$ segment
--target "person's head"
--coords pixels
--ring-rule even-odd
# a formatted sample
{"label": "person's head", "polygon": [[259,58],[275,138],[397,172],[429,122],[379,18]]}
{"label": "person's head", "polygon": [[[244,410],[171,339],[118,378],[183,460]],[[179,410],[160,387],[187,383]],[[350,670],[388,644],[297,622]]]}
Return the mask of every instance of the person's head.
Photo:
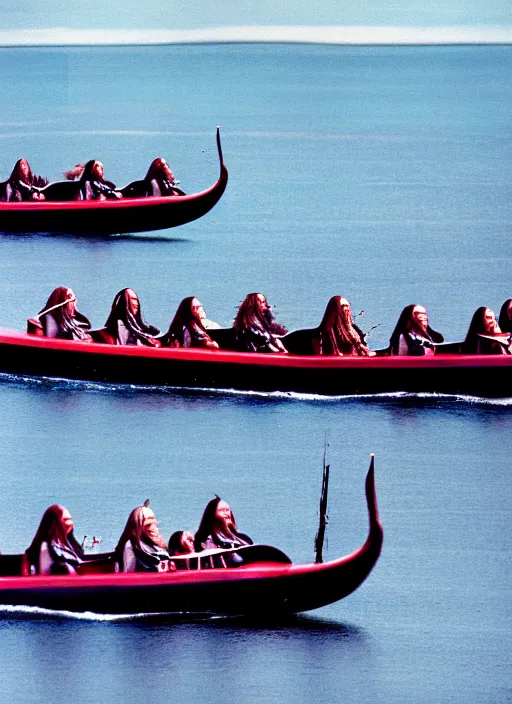
{"label": "person's head", "polygon": [[33,178],[32,172],[29,164],[26,159],[19,159],[16,163],[11,174],[11,179],[16,180],[20,180],[28,184],[32,184]]}
{"label": "person's head", "polygon": [[488,334],[492,334],[496,333],[500,331],[497,324],[494,312],[489,308],[485,308],[482,315],[483,331]]}
{"label": "person's head", "polygon": [[428,319],[427,312],[425,308],[419,305],[414,305],[411,312],[411,316],[409,321],[407,324],[408,328],[412,330],[420,330],[425,332],[428,327]]}
{"label": "person's head", "polygon": [[254,292],[246,295],[239,307],[234,323],[234,327],[238,330],[250,327],[256,323],[264,326],[269,329],[274,321],[274,317],[270,306],[265,295],[258,292]]}
{"label": "person's head", "polygon": [[206,317],[204,310],[201,303],[196,297],[191,296],[183,299],[180,303],[173,318],[166,336],[169,340],[174,339],[181,340],[184,327],[188,327],[196,325],[203,330],[205,330],[203,323]]}
{"label": "person's head", "polygon": [[206,506],[198,529],[194,539],[196,549],[201,549],[200,545],[209,535],[222,534],[226,536],[235,535],[238,531],[232,511],[228,503],[217,496],[213,497]]}
{"label": "person's head", "polygon": [[321,328],[326,329],[335,328],[339,326],[348,327],[353,323],[351,308],[347,299],[338,295],[330,298],[327,304],[321,324]]}
{"label": "person's head", "polygon": [[77,309],[77,301],[76,296],[71,288],[63,286],[60,286],[53,290],[49,297],[45,306],[44,310],[54,306],[65,302],[65,304],[51,312],[57,318],[62,317],[72,318],[75,316]]}
{"label": "person's head", "polygon": [[72,517],[68,510],[64,507],[58,504],[54,504],[47,508],[42,517],[38,528],[36,532],[37,543],[56,541],[62,543],[66,543],[74,528]]}
{"label": "person's head", "polygon": [[502,332],[496,321],[494,313],[490,308],[481,305],[475,312],[472,317],[464,343],[466,353],[476,353],[478,349],[478,334],[491,335]]}
{"label": "person's head", "polygon": [[140,305],[139,300],[137,295],[133,289],[129,288],[125,290],[125,297],[127,304],[128,309],[133,315],[137,315],[140,309]]}
{"label": "person's head", "polygon": [[512,332],[512,299],[507,299],[501,307],[499,317],[499,326],[503,332]]}
{"label": "person's head", "polygon": [[167,180],[174,184],[175,178],[173,173],[164,158],[160,157],[154,159],[150,166],[146,175],[146,180],[160,179]]}
{"label": "person's head", "polygon": [[165,542],[159,531],[158,524],[154,513],[147,504],[134,508],[129,516],[118,546],[122,548],[128,540],[134,545],[138,546],[142,542],[160,547],[166,548]]}
{"label": "person's head", "polygon": [[90,160],[85,164],[80,180],[83,181],[97,181],[104,182],[104,167],[101,161],[94,160]]}
{"label": "person's head", "polygon": [[194,535],[189,531],[175,531],[170,537],[168,545],[168,551],[170,555],[180,555],[189,554],[195,552],[194,541]]}

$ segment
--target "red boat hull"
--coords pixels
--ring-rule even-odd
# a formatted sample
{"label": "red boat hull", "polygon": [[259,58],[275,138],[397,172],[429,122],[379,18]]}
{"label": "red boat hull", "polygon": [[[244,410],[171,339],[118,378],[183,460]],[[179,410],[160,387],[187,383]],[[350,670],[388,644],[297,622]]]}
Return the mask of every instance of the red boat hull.
{"label": "red boat hull", "polygon": [[512,397],[512,355],[438,355],[431,357],[319,357],[168,348],[164,349],[134,346],[115,346],[59,340],[32,336],[13,331],[0,330],[0,372],[22,375],[127,384],[166,386],[179,388],[226,389],[265,391],[289,391],[327,395],[372,394],[396,392],[464,394],[490,398]]}
{"label": "red boat hull", "polygon": [[192,195],[163,197],[129,198],[120,200],[53,202],[47,201],[13,203],[0,203],[0,232],[33,233],[102,234],[134,233],[176,227],[200,218],[211,210],[223,195],[228,179],[228,173],[223,161],[219,130],[217,128],[217,141],[220,163],[220,175],[218,181],[207,190]]}

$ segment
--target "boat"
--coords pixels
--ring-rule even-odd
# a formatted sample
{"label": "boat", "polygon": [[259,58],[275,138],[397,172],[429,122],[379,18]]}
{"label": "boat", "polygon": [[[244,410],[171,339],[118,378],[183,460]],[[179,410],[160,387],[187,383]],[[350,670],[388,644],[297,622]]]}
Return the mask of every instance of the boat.
{"label": "boat", "polygon": [[360,395],[390,393],[394,392],[460,394],[491,398],[512,397],[512,355],[469,355],[445,353],[421,357],[406,356],[342,357],[250,353],[219,349],[215,350],[183,348],[154,348],[142,346],[120,346],[42,337],[0,328],[0,372],[23,376],[162,387],[273,392],[291,392],[326,395]]}
{"label": "boat", "polygon": [[176,227],[200,218],[211,210],[223,195],[228,179],[228,172],[224,164],[220,136],[220,131],[217,126],[217,146],[220,164],[220,176],[215,184],[202,192],[181,196],[149,197],[99,201],[56,201],[0,202],[0,231],[18,233],[47,233],[92,234],[108,235],[126,233],[135,233]]}
{"label": "boat", "polygon": [[[372,454],[365,485],[370,529],[366,541],[358,550],[344,557],[323,563],[293,564],[285,554],[272,546],[255,545],[235,548],[242,561],[238,567],[217,567],[206,569],[179,569],[175,571],[152,573],[121,573],[95,565],[94,558],[82,565],[83,569],[79,575],[22,575],[23,555],[0,555],[0,606],[35,607],[52,610],[101,614],[207,614],[245,616],[260,614],[275,616],[305,612],[331,604],[345,598],[360,586],[371,572],[381,554],[383,531],[379,518],[374,479],[374,458]],[[191,561],[206,553],[173,559]],[[233,551],[212,551],[228,553]]]}

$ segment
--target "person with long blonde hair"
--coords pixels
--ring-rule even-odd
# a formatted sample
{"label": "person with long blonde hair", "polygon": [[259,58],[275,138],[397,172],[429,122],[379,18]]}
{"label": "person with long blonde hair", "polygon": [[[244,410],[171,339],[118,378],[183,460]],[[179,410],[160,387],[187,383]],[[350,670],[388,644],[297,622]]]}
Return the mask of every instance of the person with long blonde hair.
{"label": "person with long blonde hair", "polygon": [[160,533],[155,515],[149,507],[149,500],[144,505],[136,507],[130,514],[123,532],[115,549],[116,559],[122,572],[152,572],[167,571],[169,567],[169,555],[165,541]]}

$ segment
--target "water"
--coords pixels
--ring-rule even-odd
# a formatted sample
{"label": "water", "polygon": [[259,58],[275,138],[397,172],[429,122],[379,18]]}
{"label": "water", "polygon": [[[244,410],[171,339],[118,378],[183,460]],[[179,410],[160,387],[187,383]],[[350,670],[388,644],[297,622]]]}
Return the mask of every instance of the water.
{"label": "water", "polygon": [[[146,389],[24,379],[0,375],[0,481],[4,502],[0,531],[2,552],[26,548],[45,506],[58,501],[72,510],[78,536],[100,534],[104,550],[113,547],[131,508],[150,497],[164,536],[179,528],[195,530],[205,504],[215,492],[230,500],[241,528],[257,540],[278,545],[297,562],[312,560],[326,430],[330,436],[331,485],[327,557],[348,553],[364,542],[367,526],[363,487],[370,452],[376,452],[378,498],[386,536],[382,557],[365,584],[344,601],[298,619],[276,624],[229,621],[182,623],[151,619],[105,619],[4,611],[0,623],[0,701],[30,703],[49,697],[56,703],[73,696],[87,702],[189,701],[300,702],[507,702],[511,696],[510,528],[512,515],[508,463],[511,450],[510,401],[401,396],[358,399]],[[165,329],[182,296],[197,294],[210,318],[227,325],[247,291],[264,291],[289,329],[316,325],[331,294],[347,295],[356,311],[364,308],[363,329],[379,323],[371,338],[372,347],[384,346],[401,308],[412,301],[427,305],[432,324],[450,339],[462,339],[475,307],[486,304],[496,310],[510,294],[510,76],[511,47],[350,48],[347,47],[255,46],[2,50],[0,139],[5,176],[16,159],[25,155],[35,171],[54,179],[75,162],[101,157],[108,176],[120,185],[142,175],[155,155],[165,155],[186,191],[200,190],[217,180],[215,126],[220,123],[230,180],[225,196],[210,214],[187,226],[148,235],[115,238],[0,236],[0,323],[17,329],[44,304],[51,289],[63,283],[77,291],[80,309],[98,326],[103,324],[117,289],[132,285],[139,294],[146,319]]]}

